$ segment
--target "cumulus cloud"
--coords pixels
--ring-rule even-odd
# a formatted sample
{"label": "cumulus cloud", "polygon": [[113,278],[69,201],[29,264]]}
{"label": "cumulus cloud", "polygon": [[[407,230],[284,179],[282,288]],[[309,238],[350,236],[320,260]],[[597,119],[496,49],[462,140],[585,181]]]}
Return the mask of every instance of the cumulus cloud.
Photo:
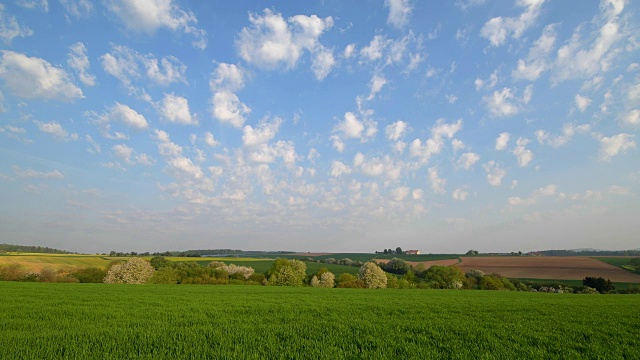
{"label": "cumulus cloud", "polygon": [[387,82],[386,78],[382,75],[375,74],[372,78],[370,82],[370,93],[368,97],[367,96],[367,100],[371,100],[375,98],[376,95],[382,88]]}
{"label": "cumulus cloud", "polygon": [[422,162],[428,162],[432,155],[440,153],[444,146],[444,139],[451,139],[456,133],[462,129],[463,125],[462,120],[458,120],[454,123],[445,123],[445,119],[438,119],[435,124],[431,129],[431,137],[424,142],[424,145],[420,139],[415,139],[410,146],[410,154],[415,157],[421,158]]}
{"label": "cumulus cloud", "polygon": [[71,102],[76,99],[84,97],[81,89],[72,83],[67,73],[61,68],[55,67],[43,59],[35,57],[29,57],[23,54],[10,51],[3,50],[0,62],[0,78],[4,81],[5,87],[17,96],[28,99],[40,99],[57,100],[65,102]]}
{"label": "cumulus cloud", "polygon": [[133,149],[125,144],[119,144],[112,147],[113,154],[128,165],[135,165],[139,164],[145,166],[150,166],[155,162],[148,155],[143,153],[139,154]]}
{"label": "cumulus cloud", "polygon": [[102,64],[104,71],[120,80],[122,84],[132,90],[131,84],[136,80],[139,79],[141,74],[145,74],[147,79],[156,85],[167,86],[173,83],[180,82],[186,83],[185,73],[187,68],[181,61],[172,56],[168,56],[158,59],[152,54],[142,55],[136,51],[125,46],[118,45],[114,45],[111,52],[101,56]]}
{"label": "cumulus cloud", "polygon": [[239,128],[245,123],[245,117],[252,111],[249,107],[240,101],[238,97],[235,93],[244,87],[244,73],[240,68],[233,64],[220,63],[212,74],[209,82],[210,88],[213,94],[211,102],[212,107],[211,110],[213,117],[224,123],[228,123],[234,127]]}
{"label": "cumulus cloud", "polygon": [[65,9],[66,13],[77,18],[82,18],[86,17],[90,14],[93,9],[92,3],[88,0],[59,0],[64,9]]}
{"label": "cumulus cloud", "polygon": [[466,169],[467,170],[477,162],[480,160],[480,156],[477,154],[472,152],[468,152],[461,155],[457,162],[457,167]]}
{"label": "cumulus cloud", "polygon": [[213,134],[210,132],[206,132],[205,135],[204,141],[208,146],[213,147],[219,145],[219,142],[215,139]]}
{"label": "cumulus cloud", "polygon": [[149,125],[144,116],[140,114],[126,105],[117,102],[101,115],[94,112],[89,112],[87,115],[94,118],[96,123],[101,130],[103,136],[110,139],[125,139],[128,137],[124,134],[119,132],[111,133],[111,123],[118,122],[123,124],[128,128],[138,131],[148,130]]}
{"label": "cumulus cloud", "polygon": [[410,0],[385,0],[384,4],[389,10],[389,14],[387,19],[387,23],[393,26],[398,29],[402,29],[408,24],[413,8]]}
{"label": "cumulus cloud", "polygon": [[554,196],[557,192],[557,185],[553,184],[548,185],[534,191],[531,196],[527,198],[515,197],[509,197],[508,202],[510,206],[524,206],[536,204],[541,198]]}
{"label": "cumulus cloud", "polygon": [[496,140],[495,145],[495,149],[501,151],[506,149],[508,145],[508,143],[510,139],[510,135],[508,132],[504,132],[500,134]]}
{"label": "cumulus cloud", "polygon": [[377,177],[384,176],[388,179],[397,181],[400,175],[401,165],[399,164],[395,164],[389,156],[381,157],[372,157],[368,158],[362,153],[358,152],[354,157],[353,164],[354,169],[358,170],[363,174],[370,177]]}
{"label": "cumulus cloud", "polygon": [[481,36],[490,41],[491,45],[496,47],[502,45],[506,42],[508,37],[515,39],[519,39],[523,33],[535,24],[540,14],[542,5],[545,0],[520,0],[515,3],[520,7],[526,8],[518,17],[495,17],[486,22],[479,32]]}
{"label": "cumulus cloud", "polygon": [[408,124],[401,120],[399,120],[394,123],[386,126],[385,130],[385,134],[388,140],[393,141],[397,141],[404,137],[404,136],[408,130]]}
{"label": "cumulus cloud", "polygon": [[491,115],[495,117],[508,117],[516,114],[522,109],[518,103],[520,101],[515,96],[512,89],[506,87],[499,91],[495,90],[491,95],[483,96],[483,99]]}
{"label": "cumulus cloud", "polygon": [[490,185],[495,186],[501,186],[502,180],[506,175],[506,171],[499,164],[492,160],[482,165],[487,175],[487,180]]}
{"label": "cumulus cloud", "polygon": [[30,178],[53,179],[62,179],[66,176],[57,169],[47,172],[40,172],[33,169],[26,169],[16,166],[12,166],[14,173],[20,178]]}
{"label": "cumulus cloud", "polygon": [[159,105],[159,110],[163,118],[168,121],[174,123],[186,125],[197,125],[198,121],[196,117],[191,114],[187,98],[174,95],[172,92],[171,94],[165,94],[165,95],[162,101]]}
{"label": "cumulus cloud", "polygon": [[528,165],[533,159],[533,152],[528,149],[526,149],[526,145],[531,141],[529,139],[520,137],[516,142],[516,146],[511,153],[516,156],[518,163],[520,167],[524,167]]}
{"label": "cumulus cloud", "polygon": [[364,47],[360,50],[360,54],[365,60],[369,61],[373,61],[382,58],[384,49],[392,42],[381,35],[375,35],[371,41],[368,46]]}
{"label": "cumulus cloud", "polygon": [[273,12],[269,9],[265,9],[262,14],[249,14],[249,20],[252,26],[243,28],[236,42],[236,47],[240,57],[248,63],[266,69],[273,69],[278,68],[291,69],[296,66],[301,56],[306,52],[310,52],[315,56],[314,63],[314,71],[317,78],[322,79],[328,74],[333,66],[333,56],[330,51],[320,44],[319,39],[323,33],[333,27],[333,17],[323,19],[316,16],[297,15],[285,20],[281,14]]}
{"label": "cumulus cloud", "polygon": [[390,197],[392,201],[398,202],[402,201],[409,195],[411,191],[409,187],[403,186],[395,188],[390,192]]}
{"label": "cumulus cloud", "polygon": [[621,28],[618,19],[625,6],[625,1],[602,1],[600,7],[601,13],[595,17],[592,23],[601,25],[598,29],[594,29],[588,39],[582,39],[580,34],[584,26],[578,26],[570,40],[557,51],[557,57],[555,61],[555,69],[551,81],[555,84],[571,79],[590,78],[601,72],[607,71],[619,51],[616,46],[619,41],[625,38],[625,34]]}
{"label": "cumulus cloud", "polygon": [[175,32],[179,31],[195,37],[192,45],[203,50],[207,45],[206,32],[196,27],[198,20],[192,12],[183,10],[172,0],[148,0],[144,1],[136,0],[105,0],[104,3],[107,9],[119,18],[121,22],[125,25],[127,29],[152,35],[159,29],[164,28]]}
{"label": "cumulus cloud", "polygon": [[544,145],[548,145],[556,148],[566,144],[571,141],[575,134],[580,133],[587,133],[591,130],[591,126],[589,124],[577,125],[574,123],[565,123],[563,126],[561,135],[553,135],[546,131],[541,129],[535,132],[536,138],[539,143]]}
{"label": "cumulus cloud", "polygon": [[242,139],[245,147],[251,147],[267,143],[275,137],[282,123],[282,119],[276,117],[272,122],[263,121],[255,128],[249,125],[244,126]]}
{"label": "cumulus cloud", "polygon": [[446,184],[446,179],[440,178],[438,174],[438,171],[436,167],[430,167],[428,170],[428,177],[431,183],[432,190],[436,193],[442,194],[446,193],[444,188]]}
{"label": "cumulus cloud", "polygon": [[452,193],[452,197],[454,200],[461,201],[465,201],[469,194],[464,188],[456,188]]}
{"label": "cumulus cloud", "polygon": [[16,4],[22,7],[27,8],[32,10],[36,9],[40,9],[41,11],[48,12],[49,8],[48,4],[48,0],[16,0]]}
{"label": "cumulus cloud", "polygon": [[19,24],[15,16],[11,16],[5,13],[3,4],[0,4],[0,37],[8,46],[17,37],[27,37],[33,35],[33,31],[29,27]]}
{"label": "cumulus cloud", "polygon": [[87,50],[85,45],[81,42],[78,42],[69,47],[70,51],[68,56],[67,65],[77,73],[78,77],[83,84],[87,86],[95,86],[95,77],[88,72],[90,67],[90,62],[87,54]]}
{"label": "cumulus cloud", "polygon": [[624,125],[633,126],[640,126],[640,109],[634,109],[625,113],[621,116]]}
{"label": "cumulus cloud", "polygon": [[490,75],[488,80],[484,80],[480,78],[476,78],[474,82],[475,88],[478,92],[479,91],[483,89],[489,90],[493,89],[496,85],[498,81],[498,70],[496,69]]}
{"label": "cumulus cloud", "polygon": [[542,73],[548,70],[551,66],[549,56],[554,47],[557,35],[556,32],[556,24],[552,24],[545,27],[541,36],[532,46],[526,59],[518,59],[517,66],[512,72],[512,78],[519,80],[525,80],[534,81],[538,79]]}
{"label": "cumulus cloud", "polygon": [[362,143],[374,137],[377,133],[377,123],[373,121],[367,120],[360,121],[353,112],[348,112],[344,114],[344,119],[335,126],[332,132],[335,133],[329,138],[333,141],[333,146],[341,153],[344,149],[344,140],[353,139],[359,139]]}
{"label": "cumulus cloud", "polygon": [[73,141],[78,140],[79,137],[77,133],[69,134],[63,127],[59,122],[53,121],[47,123],[38,121],[34,121],[39,130],[45,133],[49,134],[53,136],[59,140],[68,141]]}
{"label": "cumulus cloud", "polygon": [[330,173],[332,177],[339,177],[343,175],[347,175],[351,173],[351,168],[347,165],[339,161],[335,160],[333,160],[331,164],[331,168]]}
{"label": "cumulus cloud", "polygon": [[634,140],[634,135],[625,133],[621,133],[610,137],[603,136],[599,137],[600,147],[600,159],[604,161],[609,161],[613,157],[621,153],[626,153],[628,150],[636,148],[636,143]]}
{"label": "cumulus cloud", "polygon": [[575,103],[580,112],[584,112],[589,105],[590,105],[592,101],[590,98],[577,94],[575,97]]}

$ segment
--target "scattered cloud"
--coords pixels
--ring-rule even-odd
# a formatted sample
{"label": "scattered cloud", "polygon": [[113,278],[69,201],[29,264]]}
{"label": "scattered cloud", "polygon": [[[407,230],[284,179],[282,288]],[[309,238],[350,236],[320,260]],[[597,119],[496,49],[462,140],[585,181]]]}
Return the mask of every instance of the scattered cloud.
{"label": "scattered cloud", "polygon": [[626,153],[628,150],[636,148],[636,142],[633,140],[635,136],[631,134],[626,133],[622,133],[609,137],[601,136],[597,136],[600,143],[600,159],[604,161],[610,161],[612,157],[613,157],[621,153]]}
{"label": "scattered cloud", "polygon": [[367,96],[367,100],[373,100],[377,94],[387,82],[386,78],[384,76],[375,74],[372,78],[369,85],[370,85],[370,93],[368,97]]}
{"label": "scattered cloud", "polygon": [[52,179],[61,179],[65,178],[64,174],[59,171],[60,170],[55,169],[51,171],[47,172],[40,172],[33,169],[25,169],[18,166],[11,166],[16,176],[20,178],[29,178]]}
{"label": "scattered cloud", "polygon": [[72,16],[76,18],[84,18],[88,17],[93,10],[93,6],[90,0],[59,0],[59,1],[65,10],[67,14]]}
{"label": "scattered cloud", "polygon": [[500,134],[496,140],[495,145],[495,149],[499,151],[505,150],[507,147],[510,139],[510,135],[508,132],[504,132]]}
{"label": "scattered cloud", "polygon": [[329,138],[332,140],[334,148],[340,152],[343,152],[345,146],[344,141],[351,139],[357,139],[361,142],[365,142],[374,137],[377,133],[377,123],[370,120],[359,120],[354,113],[348,112],[344,114],[344,119],[337,124],[333,129],[333,135]]}
{"label": "scattered cloud", "polygon": [[410,17],[413,10],[410,0],[385,0],[384,5],[389,9],[389,13],[387,23],[398,29],[401,29],[407,26]]}
{"label": "scattered cloud", "polygon": [[71,102],[79,98],[84,98],[82,90],[72,83],[67,73],[61,68],[52,65],[44,59],[33,57],[29,57],[23,54],[5,50],[1,50],[2,58],[0,61],[0,78],[4,81],[5,87],[17,96],[27,99],[36,99],[57,100],[65,102]]}
{"label": "scattered cloud", "polygon": [[509,117],[521,112],[521,107],[520,102],[524,102],[527,103],[530,98],[530,95],[523,98],[524,101],[516,98],[512,89],[506,87],[499,91],[497,90],[490,95],[482,97],[491,115],[495,117]]}
{"label": "scattered cloud", "polygon": [[64,141],[74,141],[79,139],[79,135],[77,133],[69,134],[62,126],[62,125],[55,121],[53,121],[46,123],[45,122],[35,121],[35,123],[39,130],[43,132],[51,135],[55,137],[56,139]]}
{"label": "scattered cloud", "polygon": [[516,146],[511,153],[516,156],[518,163],[519,167],[524,167],[528,165],[533,159],[533,154],[531,150],[525,148],[528,143],[529,145],[530,139],[520,137],[516,142]]}
{"label": "scattered cloud", "polygon": [[438,174],[438,169],[435,167],[430,167],[428,170],[428,177],[431,183],[432,190],[436,193],[440,194],[444,194],[446,191],[445,192],[446,179],[440,178]]}
{"label": "scattered cloud", "polygon": [[15,38],[20,37],[27,37],[33,35],[33,31],[29,27],[19,24],[15,16],[10,16],[4,12],[5,6],[2,4],[0,4],[0,38],[6,43],[4,44],[10,45]]}
{"label": "scattered cloud", "polygon": [[162,28],[176,32],[180,31],[195,38],[191,45],[197,48],[204,49],[207,45],[206,31],[196,28],[198,21],[193,12],[183,10],[172,0],[148,0],[143,2],[136,0],[105,0],[104,4],[107,9],[119,18],[128,30],[144,33],[152,35]]}
{"label": "scattered cloud", "polygon": [[211,101],[211,110],[213,117],[224,123],[229,124],[234,127],[239,128],[245,123],[245,117],[252,111],[249,107],[240,101],[238,97],[235,93],[244,87],[244,73],[241,68],[233,64],[220,63],[212,74],[209,82],[210,88],[213,94]]}
{"label": "scattered cloud", "polygon": [[98,114],[94,112],[88,112],[87,115],[94,120],[100,129],[103,136],[110,139],[118,140],[127,139],[126,135],[120,132],[111,133],[111,125],[115,122],[121,123],[130,129],[137,131],[147,130],[149,125],[144,116],[140,114],[128,106],[117,102],[106,111],[101,114]]}
{"label": "scattered cloud", "polygon": [[570,142],[576,133],[582,134],[586,134],[591,130],[591,126],[589,124],[577,125],[574,123],[565,123],[563,126],[561,135],[552,135],[545,130],[540,129],[535,132],[536,138],[539,143],[544,145],[548,145],[556,148],[566,144],[566,143]]}
{"label": "scattered cloud", "polygon": [[456,121],[455,123],[445,123],[445,119],[438,119],[435,124],[431,129],[431,137],[423,143],[420,139],[415,139],[410,146],[410,152],[412,156],[420,158],[424,163],[428,162],[432,155],[440,153],[444,146],[444,139],[451,139],[457,132],[461,130],[463,126],[463,122],[461,119]]}
{"label": "scattered cloud", "polygon": [[170,94],[165,94],[164,98],[159,106],[159,110],[163,118],[168,121],[174,123],[186,125],[198,125],[198,120],[196,116],[191,114],[188,101],[185,97],[177,96],[172,93]]}
{"label": "scattered cloud", "polygon": [[487,175],[487,179],[488,183],[492,186],[499,186],[502,184],[502,180],[506,175],[506,171],[499,164],[492,160],[482,165]]}
{"label": "scattered cloud", "polygon": [[85,45],[81,42],[78,42],[69,47],[70,51],[69,53],[67,62],[68,66],[76,72],[80,81],[87,86],[94,86],[96,78],[88,72],[90,67],[90,62],[87,54],[87,50]]}
{"label": "scattered cloud", "polygon": [[480,156],[476,153],[470,152],[468,152],[461,155],[456,164],[457,168],[463,168],[466,170],[470,169],[474,164],[480,160]]}
{"label": "scattered cloud", "polygon": [[452,198],[457,201],[465,201],[469,194],[464,188],[456,188],[452,193]]}
{"label": "scattered cloud", "polygon": [[557,35],[556,28],[556,24],[550,24],[545,27],[541,36],[534,44],[529,51],[528,56],[524,59],[519,59],[516,67],[512,72],[512,77],[517,80],[521,80],[536,81],[545,71],[549,70],[551,66],[550,59],[550,55],[555,45]]}
{"label": "scattered cloud", "polygon": [[575,97],[575,103],[580,112],[584,112],[588,106],[593,102],[590,98],[577,94]]}
{"label": "scattered cloud", "polygon": [[480,35],[484,38],[490,41],[491,45],[496,47],[504,44],[509,37],[517,40],[531,27],[535,25],[541,12],[541,7],[545,0],[528,0],[516,2],[517,6],[526,8],[518,17],[495,17],[486,22],[480,31]]}

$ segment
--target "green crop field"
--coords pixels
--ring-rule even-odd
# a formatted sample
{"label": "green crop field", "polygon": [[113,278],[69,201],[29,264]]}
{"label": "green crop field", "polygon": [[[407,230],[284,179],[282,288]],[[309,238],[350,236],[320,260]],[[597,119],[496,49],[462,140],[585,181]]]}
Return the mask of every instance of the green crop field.
{"label": "green crop field", "polygon": [[[256,259],[249,261],[239,261],[229,258],[218,258],[213,260],[208,259],[205,261],[198,261],[197,263],[204,266],[208,265],[212,261],[220,261],[229,264],[235,264],[235,265],[252,267],[257,273],[266,273],[272,266],[274,262],[274,259],[266,260],[262,259],[258,260]],[[309,262],[305,262],[307,269],[307,274],[315,274],[322,268],[326,268],[337,276],[343,273],[358,274],[359,270],[359,267],[331,264]],[[172,257],[168,259],[173,261]],[[202,258],[195,258],[198,259]]]}
{"label": "green crop field", "polygon": [[[384,259],[401,258],[408,261],[431,261],[438,260],[457,259],[462,255],[454,254],[420,254],[416,255],[402,254],[384,254],[362,253],[337,253],[335,254],[317,256],[312,256],[313,259],[318,260],[323,260],[329,258],[333,258],[337,260],[349,258],[355,261],[365,262],[374,259]],[[306,257],[304,256],[300,256],[297,258]]]}
{"label": "green crop field", "polygon": [[632,257],[593,257],[596,259],[612,265],[620,267],[630,271],[634,271],[633,270],[631,262],[634,258]]}
{"label": "green crop field", "polygon": [[331,289],[246,286],[179,286],[145,285],[66,284],[0,282],[0,359],[172,359],[179,358],[244,359],[286,359],[303,358],[326,359],[356,358],[377,359],[445,358],[450,359],[554,359],[600,358],[605,359],[636,359],[640,357],[640,298],[636,295],[582,295],[484,291]]}

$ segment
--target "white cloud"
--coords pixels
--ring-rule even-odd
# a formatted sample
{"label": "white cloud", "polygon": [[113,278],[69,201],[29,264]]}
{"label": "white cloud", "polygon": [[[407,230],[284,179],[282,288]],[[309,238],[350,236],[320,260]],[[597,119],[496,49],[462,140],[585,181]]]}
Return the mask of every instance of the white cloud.
{"label": "white cloud", "polygon": [[166,86],[176,82],[181,82],[186,83],[185,73],[187,68],[181,61],[172,56],[167,56],[160,59],[155,58],[153,54],[141,55],[136,51],[125,46],[118,45],[114,45],[110,53],[105,54],[101,57],[103,68],[106,72],[120,80],[122,84],[132,90],[131,85],[133,81],[139,78],[142,72],[140,67],[144,67],[144,73],[149,80],[157,85]]}
{"label": "white cloud", "polygon": [[515,39],[519,39],[523,33],[535,24],[540,13],[540,9],[545,0],[521,0],[516,2],[517,6],[525,8],[524,12],[517,17],[495,17],[486,22],[480,31],[480,35],[490,41],[492,46],[499,46],[505,43],[508,37]]}
{"label": "white cloud", "polygon": [[621,133],[610,137],[605,137],[603,136],[599,138],[600,144],[600,159],[605,161],[609,161],[612,157],[617,155],[621,153],[626,153],[627,150],[633,149],[637,146],[634,140],[634,135],[625,133]]}
{"label": "white cloud", "polygon": [[381,35],[375,35],[368,46],[364,47],[360,51],[361,56],[366,59],[364,60],[373,61],[382,58],[384,49],[391,43],[385,37]]}
{"label": "white cloud", "polygon": [[115,14],[123,23],[128,29],[137,32],[142,32],[151,35],[155,33],[158,29],[165,28],[175,32],[180,31],[196,38],[192,43],[196,47],[202,49],[206,48],[206,32],[195,27],[198,21],[194,14],[183,10],[172,0],[105,0],[104,4],[108,10]]}
{"label": "white cloud", "polygon": [[519,59],[516,68],[512,72],[512,77],[515,79],[522,79],[532,81],[537,80],[543,72],[547,71],[550,67],[549,56],[554,47],[556,39],[556,24],[552,24],[545,27],[541,36],[532,46],[526,59]]}
{"label": "white cloud", "polygon": [[640,126],[640,109],[634,109],[630,111],[625,113],[622,117],[623,122],[625,125],[632,126]]}
{"label": "white cloud", "polygon": [[331,166],[331,168],[330,173],[332,177],[339,177],[343,175],[350,174],[351,170],[349,166],[339,161],[333,160]]}
{"label": "white cloud", "polygon": [[508,202],[510,206],[526,206],[536,204],[541,198],[546,197],[550,197],[557,194],[557,185],[553,184],[548,185],[534,191],[531,196],[527,198],[513,197],[508,197]]}
{"label": "white cloud", "polygon": [[557,57],[555,61],[555,70],[552,79],[554,84],[571,79],[590,78],[601,72],[607,71],[619,52],[615,47],[618,42],[626,37],[618,22],[618,16],[624,8],[625,1],[601,1],[601,14],[597,15],[591,23],[596,24],[604,24],[598,29],[594,29],[588,40],[581,39],[580,33],[584,26],[578,26],[570,40],[557,51]]}
{"label": "white cloud", "polygon": [[500,134],[499,135],[497,139],[496,138],[495,149],[501,151],[506,149],[508,145],[508,143],[510,139],[510,135],[508,132],[504,132]]}
{"label": "white cloud", "polygon": [[215,140],[214,135],[210,132],[206,132],[205,135],[205,142],[208,146],[213,147],[219,145],[219,142]]}
{"label": "white cloud", "polygon": [[478,78],[475,79],[474,84],[477,91],[484,89],[490,90],[494,88],[496,85],[498,81],[498,71],[496,68],[491,74],[488,80],[485,80]]}
{"label": "white cloud", "polygon": [[196,117],[191,114],[187,98],[174,95],[172,92],[171,94],[165,94],[159,108],[161,114],[163,118],[170,122],[187,125],[197,125],[198,121]]}
{"label": "white cloud", "polygon": [[528,149],[526,149],[526,145],[531,141],[529,139],[520,137],[516,142],[516,146],[511,153],[516,156],[518,163],[520,167],[524,167],[528,165],[533,159],[533,153]]}
{"label": "white cloud", "polygon": [[70,51],[68,57],[67,63],[69,67],[76,71],[80,80],[84,85],[89,86],[95,86],[95,76],[88,73],[90,65],[89,59],[87,55],[87,50],[85,45],[81,42],[78,42],[69,47]]}
{"label": "white cloud", "polygon": [[368,97],[367,96],[367,100],[371,100],[375,98],[376,94],[381,90],[384,85],[386,85],[387,81],[385,77],[381,75],[380,75],[375,74],[372,78],[370,82],[370,93]]}
{"label": "white cloud", "polygon": [[628,188],[616,185],[612,185],[609,189],[609,193],[617,195],[625,196],[632,195],[631,191]]}
{"label": "white cloud", "polygon": [[420,139],[415,139],[410,146],[410,152],[412,156],[422,158],[422,162],[428,162],[432,155],[440,153],[444,145],[444,138],[451,139],[456,133],[462,129],[463,125],[462,120],[459,120],[454,123],[448,124],[444,122],[444,119],[438,119],[435,124],[431,129],[431,137],[425,141],[424,146]]}
{"label": "white cloud", "polygon": [[335,65],[335,60],[332,51],[326,48],[322,47],[314,54],[312,61],[312,70],[317,80],[323,80],[331,71]]}
{"label": "white cloud", "polygon": [[578,108],[580,112],[584,112],[589,105],[590,105],[592,101],[590,98],[577,94],[575,97],[575,103]]}
{"label": "white cloud", "polygon": [[539,130],[535,132],[536,138],[539,143],[544,145],[548,145],[556,148],[561,146],[567,143],[572,140],[573,136],[577,133],[587,133],[591,130],[591,126],[589,124],[577,125],[574,123],[565,123],[562,130],[562,134],[554,136],[550,134],[544,130]]}
{"label": "white cloud", "polygon": [[489,96],[483,96],[483,100],[486,104],[488,109],[492,116],[499,117],[505,117],[512,116],[516,114],[520,111],[520,106],[513,101],[517,100],[514,95],[512,89],[506,87],[499,91],[497,90],[493,92],[493,94]]}
{"label": "white cloud", "polygon": [[394,188],[390,193],[390,197],[392,201],[399,202],[403,200],[409,195],[411,191],[409,187],[402,186],[400,187]]}
{"label": "white cloud", "polygon": [[393,141],[397,141],[404,137],[408,129],[408,124],[401,120],[399,120],[394,123],[389,125],[385,129],[385,134],[388,140]]}
{"label": "white cloud", "polygon": [[452,147],[454,151],[454,154],[461,150],[463,150],[467,147],[466,146],[463,141],[462,141],[458,139],[453,139],[451,142]]}
{"label": "white cloud", "polygon": [[87,114],[95,119],[96,124],[100,127],[103,136],[110,139],[120,140],[128,138],[125,134],[119,132],[111,133],[111,124],[114,122],[119,122],[125,125],[127,127],[139,131],[147,130],[149,125],[144,116],[140,114],[126,105],[116,102],[113,106],[103,113],[99,115],[94,112],[88,112]]}
{"label": "white cloud", "polygon": [[33,35],[33,31],[29,27],[19,24],[14,16],[7,15],[4,11],[4,5],[0,3],[0,37],[6,43],[4,44],[10,45],[13,39],[17,37],[27,37]]}
{"label": "white cloud", "polygon": [[487,174],[487,180],[490,185],[495,186],[501,186],[502,180],[506,175],[506,171],[502,168],[495,161],[491,160],[483,165],[484,170]]}
{"label": "white cloud", "polygon": [[71,82],[67,73],[61,68],[56,67],[41,58],[33,57],[29,57],[23,54],[3,50],[0,65],[0,78],[5,82],[5,87],[19,97],[30,99],[40,98],[70,102],[78,98],[84,97],[81,89]]}
{"label": "white cloud", "polygon": [[245,120],[245,116],[251,112],[251,109],[246,105],[240,101],[236,94],[229,92],[222,91],[214,93],[212,101],[212,112],[213,116],[223,123],[227,123],[234,127],[238,128],[242,126]]}
{"label": "white cloud", "polygon": [[477,154],[472,152],[468,152],[461,155],[457,162],[457,167],[459,167],[463,168],[467,170],[477,162],[480,160],[480,156]]}
{"label": "white cloud", "polygon": [[49,172],[39,172],[35,170],[31,169],[24,169],[17,166],[12,166],[14,173],[20,178],[31,178],[54,179],[63,179],[65,176],[59,170],[55,169]]}
{"label": "white cloud", "polygon": [[459,201],[465,201],[469,194],[464,188],[458,188],[453,191],[452,196],[453,199]]}
{"label": "white cloud", "polygon": [[437,168],[435,167],[430,167],[428,170],[428,176],[431,183],[432,190],[436,193],[442,194],[446,193],[444,188],[446,184],[446,179],[443,179],[439,177]]}
{"label": "white cloud", "polygon": [[30,9],[39,9],[45,12],[48,12],[49,8],[48,4],[48,0],[16,0],[16,4],[22,7],[24,7]]}
{"label": "white cloud", "polygon": [[393,26],[398,29],[404,28],[408,23],[413,9],[410,0],[385,0],[385,7],[389,8],[389,13],[387,23]]}
{"label": "white cloud", "polygon": [[249,20],[252,26],[243,28],[236,42],[237,51],[242,59],[249,63],[265,69],[274,69],[280,67],[287,69],[294,68],[305,51],[313,53],[319,53],[316,65],[316,78],[320,74],[323,79],[330,70],[329,66],[330,60],[326,50],[319,42],[319,37],[333,26],[333,17],[322,19],[315,15],[309,16],[297,15],[285,20],[281,14],[273,12],[269,9],[264,9],[263,15],[255,14],[249,14]]}
{"label": "white cloud", "polygon": [[48,122],[48,123],[36,121],[35,123],[40,131],[47,133],[55,137],[60,140],[70,141],[72,140],[74,141],[78,139],[78,134],[75,133],[70,135],[62,126],[62,125],[55,121]]}
{"label": "white cloud", "polygon": [[115,156],[123,161],[128,165],[134,165],[138,164],[146,166],[151,166],[155,161],[146,154],[138,154],[130,147],[124,144],[113,145],[112,149]]}
{"label": "white cloud", "polygon": [[267,143],[275,137],[282,123],[282,119],[277,117],[271,122],[262,121],[255,129],[249,125],[244,126],[242,139],[245,147],[251,147]]}
{"label": "white cloud", "polygon": [[365,142],[376,135],[377,131],[377,123],[373,121],[367,120],[360,121],[351,111],[344,114],[344,120],[340,122],[334,127],[333,132],[334,134],[329,138],[333,141],[333,146],[341,153],[344,149],[344,140],[353,139],[358,139],[362,142]]}
{"label": "white cloud", "polygon": [[348,44],[343,51],[343,57],[349,59],[347,58],[351,58],[355,53],[355,49],[356,50],[355,44]]}
{"label": "white cloud", "polygon": [[92,3],[88,0],[59,0],[62,5],[67,13],[77,18],[81,18],[86,17],[90,14],[93,8]]}
{"label": "white cloud", "polygon": [[238,97],[235,93],[244,87],[244,73],[242,69],[233,64],[220,63],[212,74],[209,84],[213,94],[211,102],[212,106],[211,110],[213,116],[223,123],[227,123],[237,128],[241,127],[244,124],[245,118],[251,111],[249,107],[240,101]]}

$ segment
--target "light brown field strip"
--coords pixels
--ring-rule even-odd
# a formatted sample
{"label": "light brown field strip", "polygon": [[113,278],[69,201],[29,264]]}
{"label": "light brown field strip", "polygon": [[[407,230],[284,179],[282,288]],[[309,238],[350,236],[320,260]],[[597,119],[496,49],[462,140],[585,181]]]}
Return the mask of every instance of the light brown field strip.
{"label": "light brown field strip", "polygon": [[589,257],[522,257],[498,256],[496,257],[461,257],[462,261],[457,265],[464,271],[478,269],[488,273],[497,273],[510,278],[553,279],[564,280],[581,280],[588,276],[601,277],[617,282],[625,282],[640,283],[640,276],[620,268]]}

